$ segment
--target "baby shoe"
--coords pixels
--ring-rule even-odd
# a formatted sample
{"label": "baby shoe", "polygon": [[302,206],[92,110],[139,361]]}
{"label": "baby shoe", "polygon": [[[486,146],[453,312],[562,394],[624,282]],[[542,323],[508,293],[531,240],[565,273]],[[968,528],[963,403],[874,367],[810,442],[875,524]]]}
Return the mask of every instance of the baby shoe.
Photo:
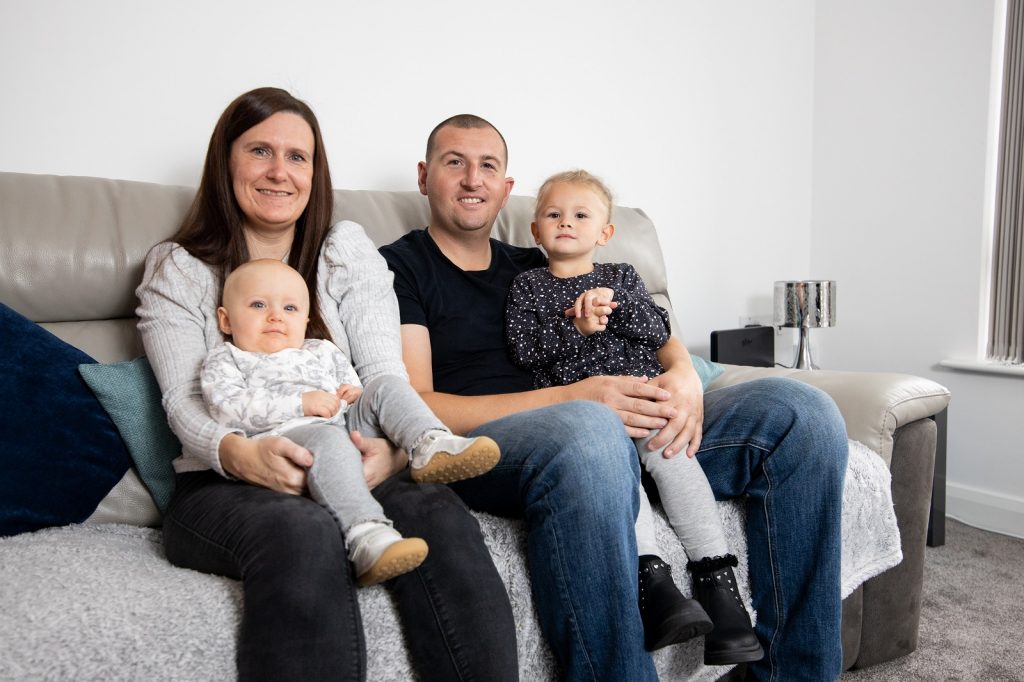
{"label": "baby shoe", "polygon": [[411,458],[411,476],[417,483],[449,483],[478,476],[492,469],[500,459],[500,451],[496,442],[487,437],[467,438],[453,435],[444,431],[434,431],[427,434],[424,438],[413,450]]}
{"label": "baby shoe", "polygon": [[354,565],[358,585],[363,586],[373,585],[414,570],[423,562],[427,555],[428,549],[426,542],[420,538],[403,538],[400,533],[388,524],[380,522],[365,522],[352,525],[347,536],[348,558]]}

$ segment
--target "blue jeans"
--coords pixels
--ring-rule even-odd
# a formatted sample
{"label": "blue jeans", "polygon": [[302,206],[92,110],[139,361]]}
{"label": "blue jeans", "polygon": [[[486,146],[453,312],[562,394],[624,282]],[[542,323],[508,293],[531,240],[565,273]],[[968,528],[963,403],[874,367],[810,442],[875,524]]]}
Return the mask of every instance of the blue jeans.
{"label": "blue jeans", "polygon": [[651,656],[645,650],[637,600],[637,559],[634,525],[638,508],[639,469],[635,448],[614,413],[597,403],[570,402],[520,413],[485,424],[469,435],[488,435],[501,445],[502,457],[497,466],[485,475],[450,485],[472,508],[498,515],[524,518],[527,528],[527,559],[541,628],[567,680],[657,680]]}
{"label": "blue jeans", "polygon": [[757,612],[756,632],[766,652],[764,660],[750,665],[747,676],[764,680],[834,680],[842,669],[840,575],[842,492],[848,452],[846,427],[832,399],[820,390],[792,380],[773,378],[753,381],[707,393],[704,399],[705,417],[702,443],[697,456],[717,499],[746,497],[748,558],[753,606]]}

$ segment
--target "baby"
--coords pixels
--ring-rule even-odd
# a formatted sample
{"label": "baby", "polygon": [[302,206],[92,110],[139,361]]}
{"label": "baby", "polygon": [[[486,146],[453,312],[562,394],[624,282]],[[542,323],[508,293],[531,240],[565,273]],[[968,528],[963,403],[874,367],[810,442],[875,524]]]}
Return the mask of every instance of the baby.
{"label": "baby", "polygon": [[[596,375],[657,376],[664,371],[656,354],[670,337],[668,312],[654,303],[637,271],[629,264],[594,263],[596,247],[607,244],[616,230],[611,222],[612,198],[604,183],[584,170],[553,175],[539,189],[532,232],[549,257],[548,267],[523,272],[513,281],[506,308],[506,337],[514,362],[533,371],[537,388],[568,384]],[[639,553],[640,607],[647,647],[652,650],[705,633],[705,664],[719,665],[759,660],[764,654],[736,591],[733,571],[737,559],[729,553],[712,491],[697,460],[683,453],[670,459],[646,447],[653,435],[635,441],[641,461],[654,480],[670,522],[688,555],[697,601],[685,599],[672,582],[669,566],[659,557],[649,502],[641,487],[641,509],[636,530]],[[732,586],[732,591],[715,589],[716,585]]]}
{"label": "baby", "polygon": [[415,569],[425,558],[429,549],[421,538],[402,538],[366,486],[360,452],[351,441],[348,430],[387,437],[410,454],[412,479],[422,483],[445,483],[476,476],[491,470],[501,456],[495,442],[485,437],[471,439],[455,436],[441,423],[403,377],[382,374],[362,386],[352,364],[332,341],[305,338],[310,309],[307,285],[299,273],[279,260],[252,260],[235,269],[225,281],[221,306],[217,310],[220,329],[231,340],[210,350],[200,374],[203,395],[212,417],[223,425],[244,432],[249,438],[281,434],[309,449],[315,460],[307,475],[310,496],[331,511],[346,538],[347,552],[360,585],[376,584]]}

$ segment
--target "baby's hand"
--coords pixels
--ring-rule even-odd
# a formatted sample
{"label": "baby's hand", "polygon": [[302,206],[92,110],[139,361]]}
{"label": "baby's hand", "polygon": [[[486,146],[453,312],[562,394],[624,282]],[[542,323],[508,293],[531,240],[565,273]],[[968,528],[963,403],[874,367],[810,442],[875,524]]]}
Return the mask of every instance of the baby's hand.
{"label": "baby's hand", "polygon": [[315,416],[327,418],[333,417],[338,411],[340,407],[340,400],[337,395],[323,391],[316,390],[303,393],[302,400],[303,414],[306,416]]}
{"label": "baby's hand", "polygon": [[588,336],[596,332],[606,330],[608,318],[619,304],[613,300],[614,290],[604,287],[600,287],[585,291],[578,297],[573,307],[566,310],[565,315],[572,318],[577,329],[583,336]]}
{"label": "baby's hand", "polygon": [[336,391],[336,395],[340,400],[344,400],[347,404],[351,405],[359,398],[363,391],[362,388],[354,385],[346,384],[342,384]]}

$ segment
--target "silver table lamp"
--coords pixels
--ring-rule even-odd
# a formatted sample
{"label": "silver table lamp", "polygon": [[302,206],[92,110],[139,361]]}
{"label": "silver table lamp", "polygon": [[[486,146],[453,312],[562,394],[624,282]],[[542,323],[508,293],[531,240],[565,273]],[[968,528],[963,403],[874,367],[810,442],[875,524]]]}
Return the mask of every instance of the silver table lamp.
{"label": "silver table lamp", "polygon": [[793,366],[800,369],[819,369],[812,360],[809,338],[809,329],[813,327],[830,327],[836,325],[836,282],[827,280],[807,280],[803,281],[776,281],[774,285],[774,322],[777,327],[799,328],[799,345]]}

